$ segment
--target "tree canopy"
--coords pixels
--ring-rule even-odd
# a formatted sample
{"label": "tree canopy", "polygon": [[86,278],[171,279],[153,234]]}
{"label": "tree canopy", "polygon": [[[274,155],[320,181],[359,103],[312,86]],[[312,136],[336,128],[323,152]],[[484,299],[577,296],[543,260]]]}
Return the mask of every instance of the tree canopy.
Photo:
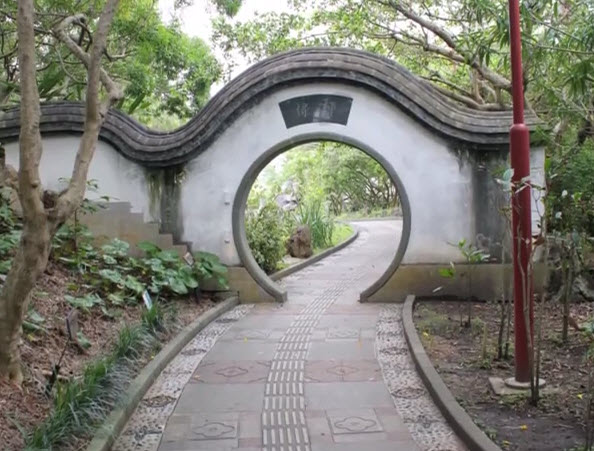
{"label": "tree canopy", "polygon": [[[208,100],[211,86],[221,75],[221,68],[207,44],[198,38],[188,36],[182,32],[179,20],[175,18],[168,24],[160,17],[157,0],[122,0],[111,28],[105,53],[104,70],[124,88],[124,97],[114,106],[150,125],[173,126],[182,123],[195,114]],[[37,75],[41,100],[83,100],[86,87],[86,69],[67,47],[60,37],[59,29],[65,18],[72,18],[64,31],[84,49],[89,50],[104,0],[41,0],[36,2],[36,46],[38,66]],[[0,0],[0,56],[2,63],[0,74],[0,107],[14,106],[20,102],[19,80],[20,74],[17,60],[18,44],[16,33],[16,2],[12,0]],[[217,0],[213,2],[223,14],[235,14],[242,3],[238,0]],[[176,6],[180,7],[189,3],[177,0]]]}
{"label": "tree canopy", "polygon": [[[510,74],[507,0],[423,0],[414,2],[405,0],[321,0],[317,1],[291,0],[293,13],[266,13],[246,22],[237,22],[222,18],[216,19],[214,37],[221,49],[230,53],[237,51],[253,60],[282,51],[303,46],[343,46],[363,49],[392,58],[431,82],[441,91],[455,100],[475,109],[504,109],[510,106]],[[591,123],[593,113],[592,96],[594,77],[594,5],[588,0],[540,0],[521,2],[526,86],[530,105],[540,113],[560,118],[569,113]]]}
{"label": "tree canopy", "polygon": [[369,212],[373,210],[393,210],[398,204],[397,191],[388,174],[378,162],[360,150],[343,144],[327,141],[304,145],[290,151],[281,156],[283,162],[279,165],[270,165],[263,171],[251,193],[250,207],[258,207],[258,199],[270,199],[282,193],[294,195],[300,203],[323,202],[334,216],[352,212]]}

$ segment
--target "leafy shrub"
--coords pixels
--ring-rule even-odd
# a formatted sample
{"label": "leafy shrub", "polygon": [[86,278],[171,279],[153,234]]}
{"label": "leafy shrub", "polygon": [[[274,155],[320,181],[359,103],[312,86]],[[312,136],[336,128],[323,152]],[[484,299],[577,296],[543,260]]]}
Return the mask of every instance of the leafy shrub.
{"label": "leafy shrub", "polygon": [[256,261],[261,268],[267,273],[272,273],[277,269],[285,253],[284,243],[285,235],[281,221],[281,212],[275,204],[270,202],[258,211],[251,211],[246,214],[246,233],[249,246]]}
{"label": "leafy shrub", "polygon": [[89,294],[81,297],[76,297],[68,295],[65,295],[65,300],[73,307],[83,310],[87,312],[93,307],[97,305],[102,305],[103,301],[100,296],[95,293]]}
{"label": "leafy shrub", "polygon": [[580,148],[568,150],[570,157],[562,159],[553,163],[551,168],[552,176],[550,193],[551,207],[548,212],[553,216],[551,224],[554,229],[563,232],[575,230],[584,230],[588,236],[594,236],[594,185],[593,181],[594,167],[594,139],[589,139]]}
{"label": "leafy shrub", "polygon": [[194,253],[194,265],[200,280],[208,281],[213,279],[216,283],[223,288],[228,288],[227,272],[228,273],[227,267],[222,264],[218,256],[214,254],[202,251],[200,252]]}
{"label": "leafy shrub", "polygon": [[[142,242],[137,245],[146,255],[141,258],[133,258],[128,255],[130,244],[117,238],[97,249],[90,243],[81,243],[74,249],[67,246],[56,246],[54,250],[58,261],[80,272],[83,284],[79,287],[90,293],[83,296],[68,296],[67,301],[73,306],[87,311],[95,305],[103,306],[102,299],[106,299],[113,305],[117,306],[127,303],[133,304],[138,302],[145,289],[154,294],[174,297],[186,295],[199,286],[199,279],[207,275],[216,279],[221,285],[226,286],[226,269],[214,254],[196,253],[199,257],[191,266],[174,251],[165,251],[150,242]],[[64,229],[59,238],[63,242],[70,242],[68,233],[72,233],[72,229]]]}
{"label": "leafy shrub", "polygon": [[177,295],[185,295],[191,290],[198,287],[197,272],[194,266],[190,266],[173,251],[163,251],[154,244],[147,242],[139,243],[138,247],[146,253],[146,258],[137,260],[132,258],[134,264],[148,277],[148,289],[153,293],[159,293],[164,290],[168,290]]}

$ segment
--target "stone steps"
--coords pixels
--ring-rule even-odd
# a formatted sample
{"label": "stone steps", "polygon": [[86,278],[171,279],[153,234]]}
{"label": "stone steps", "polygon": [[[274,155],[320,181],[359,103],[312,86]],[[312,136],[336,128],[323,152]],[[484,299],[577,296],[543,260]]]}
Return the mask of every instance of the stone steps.
{"label": "stone steps", "polygon": [[172,250],[182,257],[188,252],[188,245],[175,243],[171,233],[160,233],[160,225],[156,222],[145,222],[142,213],[131,212],[131,204],[127,202],[112,202],[101,204],[103,206],[97,212],[80,216],[79,219],[81,223],[86,225],[96,238],[97,242],[101,244],[118,238],[129,243],[131,247],[130,254],[136,256],[143,254],[136,245],[144,241],[153,243],[163,250]]}

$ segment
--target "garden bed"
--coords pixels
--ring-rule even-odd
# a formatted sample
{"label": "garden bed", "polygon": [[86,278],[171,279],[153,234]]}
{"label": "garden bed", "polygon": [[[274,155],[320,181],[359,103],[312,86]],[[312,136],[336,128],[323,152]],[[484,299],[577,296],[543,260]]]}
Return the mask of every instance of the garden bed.
{"label": "garden bed", "polygon": [[[78,321],[80,331],[78,344],[72,343],[68,345],[65,319],[72,306],[64,300],[75,280],[72,272],[60,265],[51,263],[40,281],[33,297],[20,349],[25,370],[25,380],[21,388],[7,383],[0,383],[0,440],[5,450],[19,450],[24,448],[23,433],[30,433],[47,418],[55,402],[43,393],[53,366],[65,348],[59,376],[62,381],[79,379],[88,364],[104,355],[112,348],[123,326],[139,324],[146,307],[141,303],[110,308],[103,312],[96,308],[89,311],[79,310]],[[159,341],[163,344],[173,337],[178,329],[188,324],[215,303],[207,297],[189,297],[161,304],[173,320],[159,335]],[[91,436],[73,437],[68,449],[79,449]],[[139,369],[151,356],[143,356],[134,368]]]}
{"label": "garden bed", "polygon": [[[414,314],[414,321],[428,356],[445,383],[461,405],[485,433],[504,450],[539,451],[575,450],[584,444],[588,374],[585,364],[585,354],[589,346],[588,340],[583,333],[571,330],[567,344],[561,342],[561,314],[559,305],[547,304],[543,316],[542,369],[541,377],[545,378],[550,392],[542,397],[537,407],[531,405],[527,396],[499,397],[493,393],[488,380],[491,376],[506,378],[513,375],[513,344],[510,353],[511,359],[497,360],[497,342],[500,308],[499,304],[472,303],[473,319],[470,327],[462,327],[460,317],[466,318],[468,303],[448,302],[418,302]],[[591,317],[593,307],[589,304],[573,305],[572,316],[579,324]]]}

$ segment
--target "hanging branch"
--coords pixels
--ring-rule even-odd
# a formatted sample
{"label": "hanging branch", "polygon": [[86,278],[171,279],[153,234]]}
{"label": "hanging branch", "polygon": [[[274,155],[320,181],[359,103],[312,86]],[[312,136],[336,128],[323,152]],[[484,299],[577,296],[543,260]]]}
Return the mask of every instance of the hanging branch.
{"label": "hanging branch", "polygon": [[399,1],[391,0],[375,0],[380,4],[393,9],[423,29],[428,30],[443,42],[453,52],[452,55],[456,55],[456,59],[463,59],[461,61],[477,71],[484,79],[489,81],[496,89],[502,89],[507,91],[511,91],[511,81],[480,62],[476,56],[460,47],[454,35],[437,23],[419,15],[414,12],[411,5]]}

